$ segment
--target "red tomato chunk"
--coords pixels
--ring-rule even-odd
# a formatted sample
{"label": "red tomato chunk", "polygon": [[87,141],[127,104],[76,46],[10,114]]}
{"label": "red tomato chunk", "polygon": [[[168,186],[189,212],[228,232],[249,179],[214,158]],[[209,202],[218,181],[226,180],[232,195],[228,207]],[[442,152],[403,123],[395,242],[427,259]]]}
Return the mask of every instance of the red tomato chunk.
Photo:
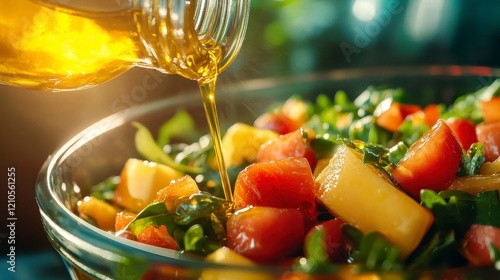
{"label": "red tomato chunk", "polygon": [[287,208],[259,207],[258,206],[245,208],[235,212],[229,219],[227,223],[227,246],[236,252],[256,262],[263,263],[276,263],[281,262],[301,252],[305,233],[302,213],[296,209]]}
{"label": "red tomato chunk", "polygon": [[420,199],[420,191],[423,189],[430,189],[438,192],[446,189],[452,183],[459,168],[461,160],[462,149],[459,143],[450,128],[443,120],[439,120],[435,125],[413,144],[403,158],[397,165],[392,172],[393,176],[404,189],[416,199]]}
{"label": "red tomato chunk", "polygon": [[286,159],[268,162],[255,163],[250,165],[239,174],[236,181],[234,191],[234,202],[238,210],[248,206],[263,206],[281,208],[290,208],[299,209],[304,213],[306,220],[313,221],[316,217],[316,213],[314,187],[315,182],[308,161],[304,158],[288,158]]}
{"label": "red tomato chunk", "polygon": [[490,246],[494,246],[498,249],[500,249],[500,228],[494,227],[494,226],[474,224],[467,232],[463,242],[463,254],[472,264],[477,265],[488,265],[493,263],[494,261],[490,248]]}

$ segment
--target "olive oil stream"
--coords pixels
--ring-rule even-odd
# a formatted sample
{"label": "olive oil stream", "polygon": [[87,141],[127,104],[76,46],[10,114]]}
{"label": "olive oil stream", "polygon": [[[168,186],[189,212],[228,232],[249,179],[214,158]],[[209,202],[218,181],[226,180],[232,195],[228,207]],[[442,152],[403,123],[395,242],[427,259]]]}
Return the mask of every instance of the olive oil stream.
{"label": "olive oil stream", "polygon": [[232,192],[221,148],[221,137],[215,99],[216,80],[220,72],[219,64],[224,55],[236,56],[235,52],[230,54],[224,53],[224,49],[209,38],[199,38],[194,26],[195,6],[190,1],[184,14],[184,25],[180,33],[175,16],[169,14],[161,24],[151,25],[150,17],[144,17],[140,11],[132,10],[121,11],[111,14],[88,14],[45,7],[28,0],[1,0],[0,5],[0,83],[8,85],[37,90],[53,91],[85,88],[103,83],[117,76],[135,66],[152,68],[164,73],[181,75],[198,83],[218,163],[222,185],[226,199],[232,202]]}

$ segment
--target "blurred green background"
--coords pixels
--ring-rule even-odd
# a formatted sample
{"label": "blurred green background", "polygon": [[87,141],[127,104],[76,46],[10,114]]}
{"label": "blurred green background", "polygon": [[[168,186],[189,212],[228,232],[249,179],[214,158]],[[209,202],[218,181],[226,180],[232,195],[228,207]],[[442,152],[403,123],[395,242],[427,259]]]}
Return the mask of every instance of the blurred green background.
{"label": "blurred green background", "polygon": [[297,74],[341,68],[349,68],[412,65],[447,64],[500,66],[499,48],[500,44],[500,1],[434,0],[290,0],[277,1],[253,0],[249,26],[245,44],[239,58],[231,70],[246,73],[258,68],[251,74],[259,76]]}

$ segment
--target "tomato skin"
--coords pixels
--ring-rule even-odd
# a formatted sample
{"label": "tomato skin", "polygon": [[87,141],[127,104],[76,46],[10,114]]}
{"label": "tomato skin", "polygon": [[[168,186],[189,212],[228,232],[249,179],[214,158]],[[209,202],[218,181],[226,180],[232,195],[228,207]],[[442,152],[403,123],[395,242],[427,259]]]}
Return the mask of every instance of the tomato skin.
{"label": "tomato skin", "polygon": [[[314,151],[307,140],[305,141],[302,135],[302,131],[299,129],[284,135],[280,135],[280,137],[269,141],[261,146],[257,154],[256,162],[263,162],[284,159],[290,157],[303,157],[307,159],[312,169],[314,169],[317,161],[315,157]],[[311,135],[312,132],[308,134]]]}
{"label": "tomato skin", "polygon": [[468,259],[468,261],[474,265],[488,265],[493,263],[494,261],[493,257],[490,252],[489,244],[495,245],[497,249],[500,249],[500,228],[494,227],[494,226],[474,224],[470,228],[467,232],[463,240],[462,245],[462,252],[464,256]]}
{"label": "tomato skin", "polygon": [[292,157],[281,160],[266,162],[255,163],[250,165],[241,172],[237,177],[234,189],[234,202],[238,210],[250,206],[263,206],[281,208],[289,208],[300,209],[304,214],[306,219],[311,221],[315,220],[316,214],[315,199],[314,188],[315,184],[311,169],[308,162],[305,158],[296,158]]}
{"label": "tomato skin", "polygon": [[342,234],[341,228],[344,223],[341,219],[335,218],[330,220],[323,222],[313,227],[307,234],[305,238],[306,242],[313,232],[320,229],[324,230],[325,234],[325,239],[326,251],[328,254],[330,261],[335,262],[344,262],[348,255],[348,250],[346,240]]}
{"label": "tomato skin", "polygon": [[158,226],[151,225],[140,231],[136,238],[137,241],[143,243],[151,245],[169,249],[178,250],[178,246],[174,239],[169,235],[168,231],[164,225]]}
{"label": "tomato skin", "polygon": [[400,161],[392,171],[392,175],[401,186],[411,195],[416,199],[420,199],[420,191],[423,189],[430,189],[438,192],[446,189],[452,183],[455,178],[455,173],[458,171],[461,160],[462,149],[460,144],[447,124],[441,118],[434,126],[417,140],[409,149],[405,156]]}
{"label": "tomato skin", "polygon": [[296,130],[300,128],[300,124],[295,121],[286,115],[280,112],[275,113],[271,112],[263,114],[257,118],[254,122],[254,126],[260,129],[266,129],[274,131],[280,134],[286,134]]}
{"label": "tomato skin", "polygon": [[490,99],[485,101],[481,101],[480,104],[481,110],[483,114],[483,118],[485,123],[489,123],[500,122],[500,97],[493,97]]}
{"label": "tomato skin", "polygon": [[500,122],[494,122],[496,123],[487,124],[485,123],[477,125],[476,130],[478,141],[483,144],[484,148],[483,153],[487,162],[492,162],[496,160],[496,159],[500,157]]}
{"label": "tomato skin", "polygon": [[448,125],[459,141],[463,149],[468,150],[472,144],[478,142],[478,140],[476,132],[476,128],[475,124],[470,121],[466,119],[460,118],[451,118],[446,120],[447,125]]}
{"label": "tomato skin", "polygon": [[256,262],[263,263],[278,263],[297,253],[301,250],[305,233],[302,213],[298,209],[251,206],[237,211],[227,220],[227,246],[236,252]]}

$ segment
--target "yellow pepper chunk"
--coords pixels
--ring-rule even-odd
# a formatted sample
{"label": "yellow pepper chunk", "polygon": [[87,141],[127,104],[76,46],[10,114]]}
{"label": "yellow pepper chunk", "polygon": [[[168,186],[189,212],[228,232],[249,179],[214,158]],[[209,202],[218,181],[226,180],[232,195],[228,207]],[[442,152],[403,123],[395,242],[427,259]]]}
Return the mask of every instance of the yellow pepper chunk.
{"label": "yellow pepper chunk", "polygon": [[95,221],[96,225],[101,229],[108,231],[113,231],[115,228],[115,218],[118,212],[116,208],[106,202],[94,197],[87,196],[83,199],[77,202],[77,209],[80,217],[84,219],[90,218]]}
{"label": "yellow pepper chunk", "polygon": [[[279,134],[271,130],[261,129],[242,123],[235,123],[226,132],[222,140],[222,147],[224,159],[225,159],[226,167],[231,167],[242,163],[245,161],[254,162],[256,158],[260,146],[269,140],[277,138]],[[212,169],[217,170],[217,164],[216,159],[214,156],[209,163],[209,165]]]}
{"label": "yellow pepper chunk", "polygon": [[182,173],[166,165],[130,158],[125,164],[120,176],[121,178],[116,190],[113,200],[114,202],[132,212],[139,212],[156,198],[158,191],[167,186],[174,180],[178,179],[184,176]]}
{"label": "yellow pepper chunk", "polygon": [[365,233],[377,231],[385,236],[395,246],[400,249],[403,258],[407,257],[417,246],[431,225],[434,219],[432,213],[409,196],[392,185],[384,173],[368,164],[364,164],[360,154],[345,146],[341,146],[327,165],[316,179],[316,196],[333,214]]}

